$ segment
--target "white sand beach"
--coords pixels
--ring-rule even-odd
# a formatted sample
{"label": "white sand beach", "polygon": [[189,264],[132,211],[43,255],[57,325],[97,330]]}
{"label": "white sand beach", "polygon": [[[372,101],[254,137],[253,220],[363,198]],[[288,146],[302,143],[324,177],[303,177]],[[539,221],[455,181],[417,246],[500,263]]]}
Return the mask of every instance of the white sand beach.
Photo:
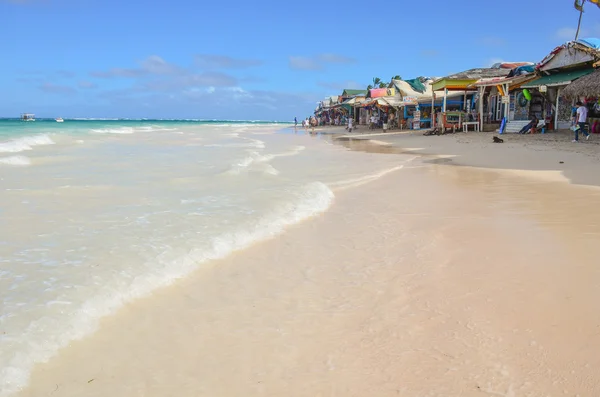
{"label": "white sand beach", "polygon": [[423,156],[369,183],[335,192],[335,202],[329,211],[287,229],[284,234],[212,263],[188,278],[126,306],[115,315],[103,319],[97,332],[68,346],[47,363],[36,366],[29,387],[18,396],[147,396],[209,397],[266,396],[506,396],[592,396],[600,394],[600,318],[597,307],[600,296],[600,246],[600,197],[598,165],[600,147],[594,141],[567,147],[558,135],[505,137],[505,144],[491,144],[491,134],[470,133],[439,137],[405,134],[374,137],[380,145],[357,140],[343,143],[356,150],[375,151],[392,156],[404,153]]}

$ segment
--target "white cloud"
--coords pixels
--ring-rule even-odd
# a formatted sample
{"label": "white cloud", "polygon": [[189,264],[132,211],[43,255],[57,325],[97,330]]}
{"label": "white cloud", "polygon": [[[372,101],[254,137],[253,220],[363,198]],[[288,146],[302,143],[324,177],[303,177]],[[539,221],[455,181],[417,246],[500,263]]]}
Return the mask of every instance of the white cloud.
{"label": "white cloud", "polygon": [[49,93],[67,95],[75,94],[76,90],[70,86],[58,85],[51,83],[47,82],[38,87],[38,88],[43,91]]}
{"label": "white cloud", "polygon": [[477,42],[482,45],[493,47],[497,47],[506,45],[506,40],[502,38],[498,37],[490,36],[486,36],[488,37],[481,37],[477,39]]}
{"label": "white cloud", "polygon": [[289,56],[289,64],[290,68],[300,70],[321,70],[323,67],[319,62],[314,59],[308,57],[296,56]]}
{"label": "white cloud", "polygon": [[229,56],[205,54],[200,54],[195,56],[195,62],[198,67],[202,69],[238,69],[261,65],[262,61],[254,59],[245,59],[233,58]]}
{"label": "white cloud", "polygon": [[342,55],[330,53],[324,53],[318,55],[314,57],[294,56],[289,56],[289,64],[290,68],[300,70],[322,70],[327,63],[347,64],[356,62],[356,60],[352,58]]}
{"label": "white cloud", "polygon": [[[576,32],[576,28],[566,27],[565,27],[558,29],[556,32],[556,37],[563,40],[567,41],[570,40],[574,40]],[[585,32],[581,31],[580,35]]]}
{"label": "white cloud", "polygon": [[356,62],[355,59],[341,55],[329,53],[319,54],[318,58],[320,61],[328,63],[352,63]]}
{"label": "white cloud", "polygon": [[505,60],[501,58],[492,58],[485,62],[485,67],[491,67],[495,64],[497,63],[501,63],[505,62]]}
{"label": "white cloud", "polygon": [[117,77],[128,78],[136,78],[148,75],[164,75],[185,73],[184,69],[174,64],[172,64],[166,61],[159,56],[155,55],[152,55],[137,63],[141,66],[137,68],[112,68],[106,71],[94,71],[90,73],[91,76],[101,78],[113,78]]}
{"label": "white cloud", "polygon": [[330,89],[338,90],[351,89],[365,89],[368,84],[362,84],[358,82],[351,80],[340,82],[318,82],[317,85]]}
{"label": "white cloud", "polygon": [[77,83],[79,88],[87,89],[96,88],[97,86],[95,83],[87,81],[81,81]]}

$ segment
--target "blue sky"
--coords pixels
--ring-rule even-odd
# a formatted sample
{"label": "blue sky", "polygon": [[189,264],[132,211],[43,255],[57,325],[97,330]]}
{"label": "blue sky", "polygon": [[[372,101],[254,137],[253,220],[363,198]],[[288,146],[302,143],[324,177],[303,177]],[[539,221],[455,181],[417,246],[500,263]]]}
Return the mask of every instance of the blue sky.
{"label": "blue sky", "polygon": [[[33,112],[40,117],[216,118],[235,119],[290,120],[308,116],[322,97],[341,93],[342,88],[363,88],[376,76],[386,80],[398,74],[405,78],[421,76],[441,76],[475,67],[488,66],[497,61],[539,61],[556,46],[573,38],[578,16],[571,0],[529,0],[497,2],[468,0],[440,1],[312,1],[211,1],[173,0],[167,1],[21,0],[0,0],[2,51],[0,58],[0,117],[16,117],[22,112]],[[600,37],[600,8],[588,3],[583,20],[581,37]]]}

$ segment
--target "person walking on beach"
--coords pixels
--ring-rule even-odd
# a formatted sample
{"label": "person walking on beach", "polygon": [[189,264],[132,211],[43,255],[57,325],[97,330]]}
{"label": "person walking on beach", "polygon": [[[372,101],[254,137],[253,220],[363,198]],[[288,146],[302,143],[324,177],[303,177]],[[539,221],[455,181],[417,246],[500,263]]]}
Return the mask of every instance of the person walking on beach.
{"label": "person walking on beach", "polygon": [[294,122],[296,128],[298,124],[297,119],[298,118],[294,117]]}
{"label": "person walking on beach", "polygon": [[590,135],[588,131],[586,131],[585,126],[587,119],[588,111],[587,107],[584,106],[582,102],[578,101],[576,104],[577,108],[575,119],[576,124],[574,132],[575,132],[575,138],[572,142],[579,142],[579,131],[581,130],[585,135],[587,140],[589,140]]}

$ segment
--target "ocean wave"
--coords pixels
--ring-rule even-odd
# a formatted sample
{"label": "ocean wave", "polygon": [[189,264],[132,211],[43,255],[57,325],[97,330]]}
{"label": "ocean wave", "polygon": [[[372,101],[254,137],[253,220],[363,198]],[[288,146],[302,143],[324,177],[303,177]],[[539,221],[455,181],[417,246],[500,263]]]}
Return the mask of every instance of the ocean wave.
{"label": "ocean wave", "polygon": [[131,127],[120,127],[122,128],[117,128],[95,129],[91,129],[91,132],[95,133],[104,134],[132,134],[136,131]]}
{"label": "ocean wave", "polygon": [[144,267],[153,271],[142,272],[129,283],[122,283],[116,287],[106,285],[91,299],[67,312],[55,317],[42,317],[31,324],[14,343],[21,344],[16,355],[10,359],[0,371],[0,384],[4,385],[0,392],[0,397],[6,397],[20,390],[28,384],[31,370],[36,363],[47,361],[73,340],[80,339],[96,330],[100,318],[113,314],[128,302],[147,296],[155,290],[169,285],[193,272],[202,264],[212,260],[222,259],[232,253],[246,248],[254,244],[274,237],[283,232],[287,227],[324,212],[330,207],[334,199],[334,193],[322,182],[314,182],[289,191],[296,198],[277,207],[268,214],[250,224],[241,225],[238,229],[201,242],[196,248],[184,253],[174,249],[167,249]]}
{"label": "ocean wave", "polygon": [[15,166],[26,166],[31,164],[31,162],[29,158],[24,156],[9,156],[11,157],[0,158],[0,164],[3,164]]}
{"label": "ocean wave", "polygon": [[335,190],[343,190],[359,186],[377,180],[390,173],[404,168],[404,165],[400,165],[391,168],[382,170],[377,172],[359,177],[340,181],[330,183],[329,186]]}
{"label": "ocean wave", "polygon": [[34,146],[49,145],[56,144],[48,135],[44,134],[39,135],[35,135],[27,136],[23,137],[0,143],[0,153],[15,153],[23,151],[32,150]]}

